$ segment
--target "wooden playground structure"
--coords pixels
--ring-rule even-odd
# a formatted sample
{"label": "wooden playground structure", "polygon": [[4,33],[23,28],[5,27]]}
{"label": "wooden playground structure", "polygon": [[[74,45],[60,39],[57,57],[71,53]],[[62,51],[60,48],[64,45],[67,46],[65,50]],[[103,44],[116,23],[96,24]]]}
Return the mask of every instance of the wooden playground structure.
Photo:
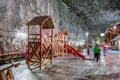
{"label": "wooden playground structure", "polygon": [[[39,67],[41,71],[42,67],[42,66],[48,63],[52,64],[52,60],[53,48],[53,43],[52,45],[53,41],[53,32],[54,26],[52,20],[50,16],[41,16],[33,18],[30,22],[27,23],[28,29],[28,55],[26,61],[27,64],[29,69],[30,69],[30,65],[33,63],[37,63],[39,64],[38,68]],[[44,39],[43,30],[46,30],[44,29],[51,30],[48,32],[51,32],[50,35],[46,35],[50,38],[48,39]],[[33,28],[35,32],[32,32]]]}
{"label": "wooden playground structure", "polygon": [[66,31],[61,31],[63,32],[58,32],[55,36],[55,44],[54,44],[56,48],[55,47],[54,52],[55,54],[53,55],[59,56],[59,55],[64,57],[64,56],[66,52],[65,47],[64,49],[64,44],[68,42],[67,40],[68,32]]}
{"label": "wooden playground structure", "polygon": [[117,25],[111,28],[107,28],[105,32],[104,39],[106,42],[110,42],[111,47],[112,46],[115,46],[115,41],[113,41],[111,40],[120,34],[120,24]]}
{"label": "wooden playground structure", "polygon": [[[67,53],[67,50],[64,45],[67,43],[68,43],[67,36],[68,36],[68,32],[66,31],[59,32],[55,35],[54,40],[53,42],[53,31],[54,27],[51,17],[47,16],[41,16],[33,18],[30,22],[27,23],[28,29],[28,55],[26,59],[26,63],[27,63],[29,69],[31,69],[31,67],[30,66],[35,63],[39,64],[37,65],[40,65],[35,68],[39,67],[41,71],[43,65],[45,65],[49,63],[52,64],[52,59],[53,55],[56,56],[60,56],[64,57]],[[46,34],[47,39],[46,37],[45,39],[45,30],[48,30],[49,34]]]}

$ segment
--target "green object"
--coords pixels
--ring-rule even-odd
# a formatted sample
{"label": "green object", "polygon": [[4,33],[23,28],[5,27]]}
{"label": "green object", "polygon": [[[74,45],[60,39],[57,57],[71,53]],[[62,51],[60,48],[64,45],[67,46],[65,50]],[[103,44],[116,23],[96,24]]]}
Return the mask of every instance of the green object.
{"label": "green object", "polygon": [[94,53],[96,54],[100,53],[101,50],[99,46],[95,46],[94,49]]}

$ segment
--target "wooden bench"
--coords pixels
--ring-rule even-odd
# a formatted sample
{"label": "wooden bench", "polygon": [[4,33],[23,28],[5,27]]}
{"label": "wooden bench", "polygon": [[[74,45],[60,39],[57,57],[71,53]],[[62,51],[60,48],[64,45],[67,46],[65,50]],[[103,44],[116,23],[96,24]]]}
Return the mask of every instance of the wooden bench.
{"label": "wooden bench", "polygon": [[5,54],[0,53],[0,64],[2,64],[8,62],[9,62],[13,63],[15,59],[16,60],[24,59],[24,57],[23,52],[9,52],[7,53],[3,53]]}
{"label": "wooden bench", "polygon": [[2,70],[0,67],[0,80],[14,80],[14,76],[12,72],[12,69],[9,68],[13,67],[17,67],[17,66],[21,64],[19,63],[15,63],[17,64],[11,64],[10,66],[4,67]]}

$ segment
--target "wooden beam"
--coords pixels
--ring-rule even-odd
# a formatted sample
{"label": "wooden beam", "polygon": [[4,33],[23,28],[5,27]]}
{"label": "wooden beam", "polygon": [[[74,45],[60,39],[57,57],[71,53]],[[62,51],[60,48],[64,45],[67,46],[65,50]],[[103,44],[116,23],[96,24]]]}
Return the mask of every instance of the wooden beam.
{"label": "wooden beam", "polygon": [[51,17],[49,17],[43,21],[41,25],[42,25]]}
{"label": "wooden beam", "polygon": [[[30,56],[30,52],[29,43],[29,30],[30,26],[28,24],[28,57]],[[27,59],[26,62],[28,66],[29,70],[30,68],[30,64],[29,59]]]}
{"label": "wooden beam", "polygon": [[17,66],[21,64],[19,63],[15,63],[17,64],[12,64],[9,66],[5,68],[0,70],[1,71],[7,70],[8,69],[12,67],[17,67]]}
{"label": "wooden beam", "polygon": [[42,67],[42,25],[40,25],[40,71]]}
{"label": "wooden beam", "polygon": [[30,35],[41,35],[39,34],[27,34]]}
{"label": "wooden beam", "polygon": [[52,64],[52,60],[53,52],[53,32],[54,34],[53,29],[51,29],[51,59],[50,64]]}

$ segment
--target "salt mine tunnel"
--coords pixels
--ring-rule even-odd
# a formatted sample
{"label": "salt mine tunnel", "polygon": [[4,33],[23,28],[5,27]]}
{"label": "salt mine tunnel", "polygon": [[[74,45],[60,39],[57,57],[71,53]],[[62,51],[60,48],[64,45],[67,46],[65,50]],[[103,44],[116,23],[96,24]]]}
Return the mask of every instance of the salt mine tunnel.
{"label": "salt mine tunnel", "polygon": [[120,0],[0,0],[0,80],[120,80]]}

